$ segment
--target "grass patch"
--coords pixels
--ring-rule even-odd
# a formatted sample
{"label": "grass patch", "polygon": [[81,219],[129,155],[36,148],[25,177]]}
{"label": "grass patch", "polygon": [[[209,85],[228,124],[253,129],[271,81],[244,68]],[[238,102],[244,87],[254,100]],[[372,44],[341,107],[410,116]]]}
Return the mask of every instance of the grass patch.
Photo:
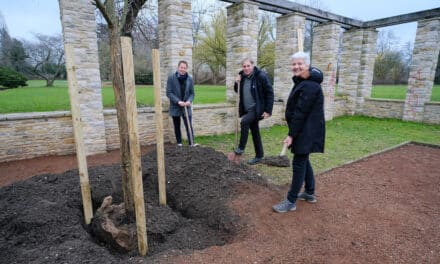
{"label": "grass patch", "polygon": [[[323,171],[343,164],[352,160],[358,159],[364,156],[396,145],[406,141],[416,141],[434,144],[440,144],[440,125],[432,125],[410,122],[406,122],[395,119],[381,119],[359,116],[352,116],[348,117],[340,117],[326,123],[326,141],[324,154],[311,154],[311,161],[316,174]],[[275,127],[261,129],[261,133],[266,156],[278,156],[282,147],[281,142],[287,134],[288,130],[286,126],[273,126]],[[205,137],[197,137],[197,142],[225,153],[232,151],[234,143],[234,134],[215,136]],[[255,166],[262,174],[266,176],[275,183],[280,184],[290,183],[291,179],[291,168],[278,168],[260,164]],[[251,137],[249,138],[243,160],[247,160],[253,158],[255,154]],[[287,157],[292,158],[292,154],[289,153]]]}
{"label": "grass patch", "polygon": [[[407,85],[374,85],[372,90],[371,97],[372,98],[394,99],[401,100],[405,100],[406,97]],[[440,100],[440,85],[434,85],[432,89],[431,101],[439,102]]]}
{"label": "grass patch", "polygon": [[[0,113],[36,112],[38,112],[70,110],[70,102],[66,80],[56,80],[53,87],[45,87],[46,82],[41,80],[30,80],[27,87],[22,87],[14,89],[9,89],[0,91]],[[194,104],[203,104],[222,103],[226,101],[226,86],[202,85],[195,85],[195,92],[196,95]],[[154,91],[152,86],[139,85],[136,90],[137,102],[138,107],[150,106],[154,106]],[[114,94],[112,86],[106,85],[102,87],[102,99],[104,108],[114,108]]]}

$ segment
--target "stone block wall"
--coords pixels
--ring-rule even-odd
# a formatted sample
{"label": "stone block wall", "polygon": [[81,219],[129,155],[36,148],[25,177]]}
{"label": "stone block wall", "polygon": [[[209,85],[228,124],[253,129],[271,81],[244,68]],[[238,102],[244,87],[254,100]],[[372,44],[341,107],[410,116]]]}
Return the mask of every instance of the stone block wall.
{"label": "stone block wall", "polygon": [[339,39],[341,32],[341,26],[334,23],[325,23],[314,27],[313,37],[312,58],[312,65],[320,69],[325,76],[321,85],[323,90],[325,102],[324,106],[325,120],[330,120],[333,118],[336,80],[337,64],[337,58],[339,46]]}
{"label": "stone block wall", "polygon": [[226,80],[227,92],[226,96],[228,102],[235,102],[236,98],[233,88],[236,76],[241,69],[241,61],[246,58],[252,58],[257,64],[257,56],[258,24],[258,5],[248,1],[242,1],[236,4],[233,4],[227,7],[227,17],[226,40],[227,49],[226,62]]}
{"label": "stone block wall", "polygon": [[[75,153],[75,149],[71,114],[67,111],[61,111],[59,112],[31,113],[9,114],[0,115],[0,162],[32,158],[41,156],[56,155],[66,155]],[[228,133],[233,133],[235,130],[235,115],[236,107],[230,104],[214,104],[212,105],[200,105],[194,106],[193,122],[196,137],[203,135],[214,135]],[[155,125],[154,116],[154,108],[149,107],[138,109],[139,141],[141,145],[148,145],[156,143]],[[105,124],[105,128],[106,150],[119,149],[119,134],[116,114],[116,110],[104,110]],[[275,124],[285,124],[284,119],[284,112],[282,103],[275,103],[272,117],[260,122],[260,127],[269,127]],[[167,139],[174,136],[174,132],[171,125],[171,129],[164,129],[164,136],[165,142],[171,142]],[[168,111],[163,112],[163,121],[165,125],[169,120]],[[186,134],[182,125],[182,135],[186,138]]]}
{"label": "stone block wall", "polygon": [[95,17],[95,8],[89,0],[70,1],[64,0],[59,0],[62,27],[63,29],[64,43],[73,45],[75,61],[71,63],[76,66],[76,79],[78,83],[78,94],[83,127],[84,141],[87,154],[106,152],[105,130],[102,101],[100,73],[99,69],[98,50]]}
{"label": "stone block wall", "polygon": [[277,26],[276,30],[277,34],[275,42],[275,52],[274,75],[274,92],[275,100],[280,99],[287,100],[290,91],[293,86],[292,79],[291,63],[292,65],[291,57],[294,53],[299,51],[298,42],[298,29],[304,31],[305,23],[305,17],[294,13],[277,17]]}
{"label": "stone block wall", "polygon": [[403,114],[403,110],[404,102],[401,100],[379,99],[365,99],[364,103],[363,110],[360,114],[367,116],[375,117],[380,118],[392,118],[401,119]]}
{"label": "stone block wall", "polygon": [[428,102],[430,103],[425,103],[424,115],[423,122],[427,123],[436,124],[440,124],[440,103],[438,102]]}

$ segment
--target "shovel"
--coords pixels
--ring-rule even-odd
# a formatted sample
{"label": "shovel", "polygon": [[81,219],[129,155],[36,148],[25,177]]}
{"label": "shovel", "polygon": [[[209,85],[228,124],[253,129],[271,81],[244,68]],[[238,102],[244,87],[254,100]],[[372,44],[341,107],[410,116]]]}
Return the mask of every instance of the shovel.
{"label": "shovel", "polygon": [[[240,81],[237,82],[238,87],[236,104],[236,108],[235,131],[235,142],[234,149],[237,145],[238,147],[238,138],[239,140],[238,134],[240,123],[239,111],[240,93]],[[240,164],[241,160],[241,155],[236,154],[234,151],[227,154],[228,160],[229,160],[237,164]]]}
{"label": "shovel", "polygon": [[279,156],[275,157],[267,157],[263,159],[262,163],[272,166],[281,167],[289,167],[290,165],[290,161],[288,157],[286,156],[286,152],[288,147],[289,146],[285,143],[284,142],[282,150]]}
{"label": "shovel", "polygon": [[185,115],[187,123],[188,131],[190,138],[188,138],[188,140],[190,144],[190,146],[194,146],[199,145],[192,142],[194,141],[194,137],[192,131],[192,126],[189,120],[189,118],[187,106],[184,106],[185,111]]}

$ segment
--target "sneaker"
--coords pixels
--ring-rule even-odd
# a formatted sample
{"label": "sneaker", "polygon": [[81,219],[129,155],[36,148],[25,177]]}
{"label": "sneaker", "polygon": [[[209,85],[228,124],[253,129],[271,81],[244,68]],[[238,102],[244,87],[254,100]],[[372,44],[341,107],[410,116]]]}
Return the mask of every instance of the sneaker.
{"label": "sneaker", "polygon": [[244,150],[243,150],[238,147],[234,149],[234,153],[237,155],[242,155],[244,152]]}
{"label": "sneaker", "polygon": [[183,146],[182,143],[178,143],[177,146],[182,147]]}
{"label": "sneaker", "polygon": [[309,194],[305,192],[300,192],[298,195],[298,199],[301,200],[306,201],[310,203],[316,203],[317,201],[316,196],[312,194]]}
{"label": "sneaker", "polygon": [[272,207],[274,211],[280,213],[284,213],[290,211],[295,211],[296,209],[296,203],[293,203],[286,199],[277,204]]}
{"label": "sneaker", "polygon": [[252,159],[247,162],[249,165],[254,165],[260,163],[263,159],[264,158],[260,158],[256,157]]}
{"label": "sneaker", "polygon": [[191,146],[194,147],[200,146],[200,144],[196,143]]}

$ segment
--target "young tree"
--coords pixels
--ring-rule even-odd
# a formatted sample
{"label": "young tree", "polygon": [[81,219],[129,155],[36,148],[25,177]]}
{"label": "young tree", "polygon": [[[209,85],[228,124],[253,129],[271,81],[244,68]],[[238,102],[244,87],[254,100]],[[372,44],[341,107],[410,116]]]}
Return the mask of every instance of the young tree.
{"label": "young tree", "polygon": [[140,0],[124,1],[123,3],[110,0],[106,0],[104,3],[99,0],[94,0],[93,2],[99,10],[107,23],[109,38],[109,43],[112,66],[112,80],[116,106],[120,140],[121,159],[123,172],[122,179],[122,187],[124,195],[124,200],[127,218],[133,221],[135,217],[133,188],[131,180],[132,178],[130,154],[130,143],[129,132],[127,117],[126,96],[124,84],[124,80],[122,60],[122,53],[120,36],[131,36],[134,25],[139,12],[146,0]]}

